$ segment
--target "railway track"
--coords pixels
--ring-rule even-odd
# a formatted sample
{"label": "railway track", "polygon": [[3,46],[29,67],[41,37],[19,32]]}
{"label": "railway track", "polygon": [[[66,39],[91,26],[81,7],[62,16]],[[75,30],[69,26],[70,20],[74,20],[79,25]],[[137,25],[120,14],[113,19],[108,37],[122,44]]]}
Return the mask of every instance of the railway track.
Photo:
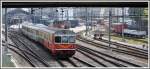
{"label": "railway track", "polygon": [[[97,57],[103,60],[112,64],[113,66],[118,67],[128,67],[126,66],[116,62],[114,62],[108,59],[105,59],[104,57],[97,55],[92,52],[88,51],[84,49],[84,51],[82,48],[82,51],[80,50],[79,49],[80,53],[81,53],[90,58],[99,64],[105,67],[110,67],[108,65],[101,62],[97,59],[92,58],[95,57]],[[93,55],[94,56],[89,56],[89,55]]]}
{"label": "railway track", "polygon": [[[84,64],[89,67],[97,67],[85,61],[80,59],[81,58],[75,57],[71,57],[74,59],[78,61],[83,64]],[[88,51],[91,51],[91,48],[90,50],[87,48],[83,47],[79,46],[81,47],[76,51],[80,52],[79,51],[81,52],[81,50],[83,55],[83,51],[91,54],[94,54]],[[128,67],[119,63],[114,62],[110,62],[113,64],[118,67]],[[62,67],[67,67],[67,64],[66,66],[63,62],[62,64],[62,61],[58,59],[59,60],[57,60]],[[75,64],[72,60],[68,59],[68,61],[67,62],[73,63],[71,64],[75,66],[73,67],[79,67],[79,66]],[[9,44],[10,46],[15,47],[18,49],[18,47],[13,45]],[[28,54],[30,54],[28,51],[24,51]],[[104,65],[104,67],[109,67],[106,65]],[[96,62],[99,63],[98,59]],[[99,57],[101,56],[95,55]],[[135,65],[133,66],[137,66],[139,65]],[[12,47],[8,48],[11,49],[11,48]],[[101,63],[100,63],[101,65],[103,64]],[[17,50],[12,50],[15,51]],[[85,50],[86,49],[88,50]],[[92,49],[92,51],[93,51],[93,50]],[[18,54],[18,53],[17,52],[17,54]],[[85,53],[84,52],[84,54],[85,54]],[[33,54],[31,54],[31,55],[32,55]],[[103,57],[103,59],[104,59],[104,58]],[[92,60],[93,60],[93,59],[92,58]],[[95,58],[95,60],[96,60],[96,59]],[[105,58],[105,60],[106,60],[106,59]]]}
{"label": "railway track", "polygon": [[[118,43],[116,42],[112,42],[111,40],[111,44],[114,45],[124,48],[131,49],[129,50],[137,51],[148,54],[148,50],[141,49],[136,47],[130,46],[123,44]],[[109,41],[108,40],[104,40],[103,38],[103,40],[99,39],[94,39],[100,41],[107,43],[109,43]]]}
{"label": "railway track", "polygon": [[[13,46],[13,47],[15,47],[16,49],[20,50],[21,53],[23,53],[23,55],[25,55],[27,59],[28,58],[29,61],[32,62],[32,64],[35,64],[35,62],[31,60],[33,60],[34,57],[37,61],[40,62],[41,64],[43,64],[44,67],[50,67],[50,65],[43,59],[37,55],[35,52],[31,50],[30,48],[27,48],[27,46],[20,40],[16,36],[14,37],[12,33],[10,38],[13,40],[13,42],[16,46]],[[32,65],[33,67],[38,67],[38,65],[34,65],[34,66]],[[26,47],[26,49],[22,47]],[[12,45],[11,45],[12,46]]]}
{"label": "railway track", "polygon": [[[114,67],[141,67],[141,66],[127,61],[117,58],[107,54],[102,53],[98,51],[91,49],[90,48],[79,45],[79,49],[78,47],[77,52],[81,53],[82,54],[91,60],[103,67],[110,67],[107,63],[111,64]],[[13,34],[10,38],[13,38],[11,39],[17,42],[15,43],[14,41],[15,45],[16,43],[18,44],[20,43],[20,46],[28,46],[29,48],[24,47],[23,49],[23,47],[19,47],[19,45],[15,46],[12,46],[12,47],[21,49],[22,50],[28,55],[26,56],[32,57],[34,56],[34,58],[44,65],[42,62],[39,61],[46,61],[46,60],[41,58],[41,56],[33,55],[36,54],[38,54],[31,48],[32,46],[33,45],[28,43],[30,43],[30,40],[25,39],[25,37],[21,34],[19,34],[16,32],[14,33]],[[97,67],[97,66],[92,63],[87,62],[89,61],[83,60],[79,57],[74,56],[70,58],[62,61],[63,60],[52,58],[55,59],[56,62],[59,63],[60,66],[63,67],[68,67],[68,65],[70,65],[74,67]],[[37,67],[37,65],[33,64],[35,63],[29,60],[29,64],[30,62],[33,67]],[[99,59],[103,60],[106,62],[101,62]],[[18,52],[19,53],[24,56],[22,53]],[[82,65],[82,66],[79,65],[79,63]],[[47,67],[51,67],[49,66],[44,66]],[[32,52],[30,51],[34,51],[34,53]],[[74,62],[74,60],[76,61],[78,62]],[[37,59],[38,57],[39,59],[39,60]],[[15,48],[14,51],[16,50]],[[28,57],[27,60],[28,62]],[[48,62],[47,64],[49,65]],[[18,34],[14,34],[16,33]],[[19,43],[17,43],[18,41]],[[50,55],[49,53],[48,55]],[[96,59],[97,57],[98,59]]]}
{"label": "railway track", "polygon": [[102,63],[104,62],[101,62],[98,60],[92,57],[80,50],[76,50],[81,53],[87,57],[91,59],[97,63],[103,66],[104,67],[109,67],[106,65]]}
{"label": "railway track", "polygon": [[[110,55],[97,51],[84,46],[78,45],[80,48],[79,49],[85,52],[93,55],[94,56],[95,56],[101,59],[105,60],[105,61],[115,65],[115,66],[120,67],[128,67],[128,65],[131,66],[137,67],[141,67],[141,66],[134,63],[129,62],[121,59],[119,58],[114,57]],[[107,59],[106,60],[107,57],[112,59],[114,60]],[[85,54],[87,55],[89,54]],[[101,53],[101,57],[100,55]],[[105,66],[107,66],[106,64]],[[105,56],[105,57],[104,58],[104,56]],[[125,64],[126,64],[126,65],[125,66]]]}
{"label": "railway track", "polygon": [[[9,47],[10,46],[15,46],[13,45],[9,45],[8,47],[8,49],[12,50],[14,52],[20,56],[28,62],[32,67],[36,67],[36,65],[29,59],[27,55],[26,56],[24,51],[24,54],[20,53],[21,52],[16,51],[16,49]],[[22,52],[22,50],[17,47],[17,49],[21,50]],[[5,45],[3,44],[3,46],[7,46]]]}
{"label": "railway track", "polygon": [[[21,51],[22,52],[23,51],[27,54],[39,60],[40,61],[42,60],[38,59],[39,58],[35,56],[29,52],[21,49],[14,45],[10,44],[9,44],[8,48],[16,53],[20,56],[27,61],[28,61],[28,62],[32,67],[36,67],[38,65],[35,65],[29,58],[25,58],[27,57],[23,55],[23,54],[16,50],[17,49]],[[76,57],[72,57],[72,59],[76,60],[85,65],[89,67],[97,67],[85,61],[81,60],[81,59]],[[71,64],[75,67],[81,67],[79,66],[69,58],[65,60],[67,61],[66,62],[72,63]],[[63,67],[67,67],[67,65],[66,65],[59,59],[53,58],[56,59],[57,62]],[[6,46],[4,43],[3,46]],[[15,48],[12,48],[13,47]]]}
{"label": "railway track", "polygon": [[111,48],[112,50],[113,51],[126,54],[138,57],[144,59],[148,59],[148,54],[144,52],[134,51],[124,49],[120,49],[113,47],[109,47],[106,45],[105,45],[91,41],[92,40],[88,40],[85,38],[80,37],[76,39],[83,42],[84,42],[97,47],[100,48],[106,49]]}
{"label": "railway track", "polygon": [[81,59],[77,57],[74,57],[72,58],[88,66],[89,67],[96,67],[96,66],[92,64],[87,62],[88,61],[81,60]]}

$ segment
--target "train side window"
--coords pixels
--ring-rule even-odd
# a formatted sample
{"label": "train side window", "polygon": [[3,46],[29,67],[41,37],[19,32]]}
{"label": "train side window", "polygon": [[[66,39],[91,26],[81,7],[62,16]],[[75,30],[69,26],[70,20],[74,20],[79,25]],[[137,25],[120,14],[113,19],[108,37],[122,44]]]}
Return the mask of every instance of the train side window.
{"label": "train side window", "polygon": [[30,32],[30,29],[28,27],[28,32]]}
{"label": "train side window", "polygon": [[22,26],[22,29],[24,29],[24,26]]}
{"label": "train side window", "polygon": [[31,34],[31,29],[29,27],[29,31]]}
{"label": "train side window", "polygon": [[41,39],[41,31],[39,31],[39,36]]}
{"label": "train side window", "polygon": [[47,33],[45,33],[45,38],[47,41]]}
{"label": "train side window", "polygon": [[36,30],[36,35],[39,35],[38,30]]}
{"label": "train side window", "polygon": [[55,36],[55,42],[57,43],[61,43],[61,36]]}
{"label": "train side window", "polygon": [[40,30],[38,30],[38,36],[41,37],[40,34]]}
{"label": "train side window", "polygon": [[45,36],[44,38],[45,34],[44,31],[43,33],[42,31],[42,37],[44,40]]}
{"label": "train side window", "polygon": [[29,28],[27,28],[27,31],[30,32]]}
{"label": "train side window", "polygon": [[48,34],[46,32],[45,37],[45,39],[49,40],[48,39]]}
{"label": "train side window", "polygon": [[45,32],[44,38],[47,39],[47,34]]}
{"label": "train side window", "polygon": [[47,39],[49,42],[49,34],[47,32]]}
{"label": "train side window", "polygon": [[39,30],[39,36],[41,39],[41,34]]}
{"label": "train side window", "polygon": [[42,34],[44,35],[42,35],[45,40],[45,33],[43,32]]}
{"label": "train side window", "polygon": [[51,41],[51,35],[50,33],[48,39],[49,37],[49,41]]}
{"label": "train side window", "polygon": [[31,29],[29,27],[28,29],[31,34]]}
{"label": "train side window", "polygon": [[34,29],[32,29],[32,34],[34,34]]}
{"label": "train side window", "polygon": [[41,38],[43,38],[43,34],[41,30],[40,34]]}
{"label": "train side window", "polygon": [[41,30],[40,35],[42,39],[44,37],[41,35],[43,35]]}
{"label": "train side window", "polygon": [[24,29],[24,26],[22,26],[22,29]]}
{"label": "train side window", "polygon": [[47,32],[47,39],[49,42],[49,34]]}
{"label": "train side window", "polygon": [[35,33],[33,28],[32,31],[33,35]]}

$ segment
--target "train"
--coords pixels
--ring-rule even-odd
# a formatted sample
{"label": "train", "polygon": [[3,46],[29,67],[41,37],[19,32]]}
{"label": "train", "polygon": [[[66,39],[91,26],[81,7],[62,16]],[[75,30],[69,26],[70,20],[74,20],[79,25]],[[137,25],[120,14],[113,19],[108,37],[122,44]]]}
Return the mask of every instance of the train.
{"label": "train", "polygon": [[105,34],[100,31],[96,30],[95,32],[94,30],[94,39],[98,39],[96,38],[101,39],[102,39],[102,38],[104,35]]}
{"label": "train", "polygon": [[54,21],[52,26],[57,28],[68,29],[70,26],[70,22],[68,21],[60,21],[56,20]]}
{"label": "train", "polygon": [[70,57],[74,55],[76,51],[77,45],[75,44],[76,42],[75,43],[76,36],[75,32],[72,31],[67,29],[53,28],[51,28],[42,24],[22,24],[22,28],[21,30],[24,35],[33,40],[36,42],[39,42],[41,44],[50,51],[53,56],[56,56],[62,58],[66,58]]}
{"label": "train", "polygon": [[113,32],[118,34],[121,35],[122,35],[122,31],[124,35],[130,37],[143,38],[146,36],[146,31],[142,31],[138,30],[128,29],[128,25],[124,23],[115,23],[117,24],[112,24],[112,30]]}
{"label": "train", "polygon": [[125,36],[132,37],[141,38],[145,38],[146,36],[146,31],[133,30],[129,29],[124,29],[123,31]]}
{"label": "train", "polygon": [[74,28],[79,25],[79,21],[77,20],[64,20],[60,21],[56,20],[53,22],[53,27],[62,28],[66,29],[73,28]]}
{"label": "train", "polygon": [[[146,31],[142,31],[138,30],[128,29],[128,25],[125,23],[112,23],[111,25],[111,29],[110,27],[111,32],[116,34],[117,35],[122,35],[122,31],[124,35],[128,37],[142,38],[145,38],[146,36]],[[99,31],[95,31],[94,34],[94,38],[97,38],[102,39],[102,37],[103,37],[105,33],[104,33],[103,29],[99,29]],[[108,23],[100,23],[100,26],[105,27],[105,29],[108,29],[109,26]]]}
{"label": "train", "polygon": [[10,20],[11,24],[18,24],[23,22],[23,20],[19,18],[14,18]]}

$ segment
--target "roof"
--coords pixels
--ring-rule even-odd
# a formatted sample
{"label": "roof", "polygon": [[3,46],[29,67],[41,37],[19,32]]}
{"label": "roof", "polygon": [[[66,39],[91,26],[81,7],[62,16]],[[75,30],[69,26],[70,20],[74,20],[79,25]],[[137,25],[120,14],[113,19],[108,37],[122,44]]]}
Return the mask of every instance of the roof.
{"label": "roof", "polygon": [[[46,26],[42,24],[36,24],[28,23],[24,23],[23,26],[29,27],[29,28],[38,30],[45,31],[50,33],[54,33],[60,34],[64,31],[70,32],[68,33],[70,34],[76,34],[74,32],[67,29],[63,29],[51,27]],[[62,32],[61,33],[61,31],[62,31]],[[60,33],[58,33],[58,32],[59,32]]]}

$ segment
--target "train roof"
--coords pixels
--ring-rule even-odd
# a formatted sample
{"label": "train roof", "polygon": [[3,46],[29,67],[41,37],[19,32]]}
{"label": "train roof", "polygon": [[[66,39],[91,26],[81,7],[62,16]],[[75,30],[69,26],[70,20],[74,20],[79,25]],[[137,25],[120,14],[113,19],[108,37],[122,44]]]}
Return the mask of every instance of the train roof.
{"label": "train roof", "polygon": [[53,27],[49,27],[42,24],[23,24],[23,26],[25,26],[29,28],[38,30],[45,31],[50,33],[54,33],[60,35],[58,34],[63,34],[64,32],[67,33],[71,34],[75,34],[76,33],[68,29],[62,29]]}
{"label": "train roof", "polygon": [[45,25],[41,24],[37,24],[34,26],[41,27],[48,27]]}

